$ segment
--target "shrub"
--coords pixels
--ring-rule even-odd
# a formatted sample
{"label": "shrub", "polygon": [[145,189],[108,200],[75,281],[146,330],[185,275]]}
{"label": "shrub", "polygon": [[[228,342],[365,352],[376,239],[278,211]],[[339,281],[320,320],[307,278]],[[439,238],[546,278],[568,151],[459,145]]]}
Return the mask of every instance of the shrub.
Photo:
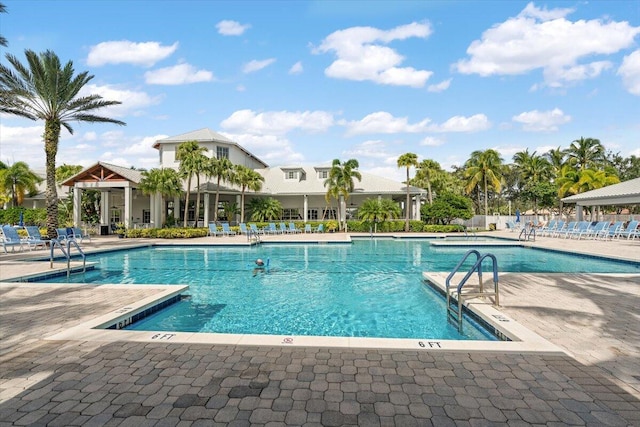
{"label": "shrub", "polygon": [[464,226],[457,224],[443,225],[425,224],[423,230],[424,232],[441,233],[464,232]]}

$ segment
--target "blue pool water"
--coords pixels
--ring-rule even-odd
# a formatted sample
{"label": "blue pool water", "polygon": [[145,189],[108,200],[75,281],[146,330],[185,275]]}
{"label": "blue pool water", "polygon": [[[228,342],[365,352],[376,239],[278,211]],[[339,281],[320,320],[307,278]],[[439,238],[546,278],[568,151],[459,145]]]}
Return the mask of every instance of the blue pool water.
{"label": "blue pool water", "polygon": [[[108,253],[88,256],[88,261],[98,263],[95,270],[72,276],[71,282],[85,283],[188,284],[190,298],[132,325],[131,329],[252,334],[454,339],[493,339],[469,324],[464,326],[465,335],[461,336],[446,320],[444,299],[422,284],[422,271],[450,271],[469,248],[463,247],[432,247],[427,240],[376,240],[366,239],[347,244],[277,244],[252,247],[158,247]],[[640,273],[640,263],[613,262],[596,258],[578,257],[555,252],[516,247],[484,247],[479,251],[495,253],[501,271],[526,272],[603,272]],[[254,276],[253,261],[257,258],[270,259],[270,270]],[[66,276],[48,281],[67,282]]]}

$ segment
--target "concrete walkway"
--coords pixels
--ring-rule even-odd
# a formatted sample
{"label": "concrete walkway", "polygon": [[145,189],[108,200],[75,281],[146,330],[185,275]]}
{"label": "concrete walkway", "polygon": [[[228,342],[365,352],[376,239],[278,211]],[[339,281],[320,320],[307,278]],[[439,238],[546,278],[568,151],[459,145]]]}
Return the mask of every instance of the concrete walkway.
{"label": "concrete walkway", "polygon": [[[134,289],[79,285],[0,283],[0,425],[310,425],[486,426],[515,425],[640,425],[639,361],[640,347],[640,275],[513,275],[503,274],[502,311],[567,351],[568,355],[500,354],[489,352],[452,353],[433,350],[415,351],[210,345],[151,342],[48,341],[43,338],[161,291],[155,286]],[[640,262],[640,241],[591,242],[541,239],[530,244],[559,249],[566,244],[572,251],[620,257]],[[0,255],[0,280],[49,269],[49,263],[24,261],[32,254]],[[95,251],[132,242],[104,237],[83,245]],[[246,244],[244,237],[193,239],[195,244]],[[345,238],[344,234],[287,236],[299,240]]]}

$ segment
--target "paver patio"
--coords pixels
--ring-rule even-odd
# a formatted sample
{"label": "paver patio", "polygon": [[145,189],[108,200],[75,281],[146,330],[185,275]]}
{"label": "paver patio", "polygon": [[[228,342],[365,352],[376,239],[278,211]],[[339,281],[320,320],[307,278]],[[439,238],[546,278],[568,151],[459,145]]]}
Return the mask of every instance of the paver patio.
{"label": "paver patio", "polygon": [[[458,353],[422,351],[241,346],[131,342],[49,341],[42,338],[160,291],[156,288],[134,289],[68,285],[4,283],[0,287],[0,425],[327,425],[469,426],[530,425],[640,425],[639,359],[640,347],[639,297],[640,275],[550,275],[545,279],[525,276],[514,285],[503,284],[502,311],[566,350],[572,355],[504,354],[489,352]],[[640,260],[639,242],[575,242],[572,249],[592,253],[602,246],[602,255],[623,254],[628,259]],[[3,255],[0,259],[0,278],[5,279],[16,272],[33,271],[42,267]],[[124,243],[116,240],[98,239],[86,247],[107,247]],[[566,243],[540,240],[537,244],[552,247]],[[507,273],[502,283],[511,283]]]}

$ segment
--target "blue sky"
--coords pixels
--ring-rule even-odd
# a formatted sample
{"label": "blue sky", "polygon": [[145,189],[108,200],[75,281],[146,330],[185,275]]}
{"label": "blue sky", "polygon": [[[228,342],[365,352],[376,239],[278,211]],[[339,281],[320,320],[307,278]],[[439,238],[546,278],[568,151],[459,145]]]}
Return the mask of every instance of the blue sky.
{"label": "blue sky", "polygon": [[[62,130],[57,163],[90,165],[100,160],[125,166],[158,167],[158,155],[152,144],[158,139],[208,127],[237,142],[272,166],[329,164],[332,159],[358,159],[361,170],[401,180],[406,172],[395,165],[399,155],[409,152],[438,161],[446,168],[464,163],[472,151],[496,148],[509,163],[514,153],[526,149],[542,153],[559,146],[565,148],[581,136],[599,138],[606,148],[625,156],[640,155],[640,1],[561,1],[539,2],[503,1],[282,1],[56,1],[2,0],[8,13],[0,15],[0,32],[10,44],[2,53],[9,52],[25,63],[24,50],[54,50],[64,62],[72,60],[76,70],[94,74],[89,91],[124,104],[101,113],[127,122],[127,127],[73,123],[74,135]],[[0,115],[0,158],[6,163],[25,161],[35,168],[44,168],[43,123]]]}

